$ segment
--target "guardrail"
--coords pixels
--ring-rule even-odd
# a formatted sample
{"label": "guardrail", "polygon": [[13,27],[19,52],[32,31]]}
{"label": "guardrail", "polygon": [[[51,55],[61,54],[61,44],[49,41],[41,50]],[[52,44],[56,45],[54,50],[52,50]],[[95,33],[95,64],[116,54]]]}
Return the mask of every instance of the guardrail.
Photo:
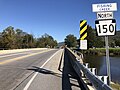
{"label": "guardrail", "polygon": [[[83,63],[80,57],[78,56],[68,48],[65,48],[65,50],[67,54],[67,56],[68,54],[71,59],[70,61],[72,66],[73,67],[77,74],[80,78],[82,77],[82,73],[84,73],[85,77],[91,82],[94,88],[94,89],[99,90],[112,90],[112,88],[106,84],[101,80],[100,81],[99,77],[92,73]],[[87,85],[84,86],[87,88]],[[87,90],[89,90],[88,88]]]}

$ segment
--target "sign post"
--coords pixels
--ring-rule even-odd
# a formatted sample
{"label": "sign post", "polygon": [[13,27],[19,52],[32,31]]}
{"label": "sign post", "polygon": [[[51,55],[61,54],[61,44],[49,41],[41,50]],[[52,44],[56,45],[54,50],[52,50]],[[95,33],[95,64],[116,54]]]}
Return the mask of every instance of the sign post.
{"label": "sign post", "polygon": [[107,70],[107,74],[109,78],[109,83],[107,84],[110,84],[111,80],[110,66],[109,53],[108,37],[110,35],[115,35],[116,27],[116,22],[114,18],[113,20],[113,12],[110,11],[117,11],[117,3],[104,3],[102,4],[94,4],[92,5],[93,11],[93,12],[97,12],[97,19],[99,19],[95,21],[96,26],[95,24],[95,26],[97,31],[98,36],[105,36],[105,40],[106,50],[106,58]]}
{"label": "sign post", "polygon": [[109,53],[109,49],[108,40],[108,36],[105,36],[105,40],[106,48],[106,60],[107,68],[107,72],[109,80],[109,83],[108,83],[110,86],[111,79],[110,66]]}

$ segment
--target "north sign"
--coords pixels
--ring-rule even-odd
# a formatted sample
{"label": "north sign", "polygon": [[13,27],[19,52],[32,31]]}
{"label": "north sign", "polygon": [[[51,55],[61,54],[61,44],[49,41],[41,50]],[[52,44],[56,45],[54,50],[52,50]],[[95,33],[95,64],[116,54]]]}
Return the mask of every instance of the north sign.
{"label": "north sign", "polygon": [[117,11],[117,3],[105,3],[101,4],[92,4],[93,13],[94,12],[100,12],[113,11]]}
{"label": "north sign", "polygon": [[107,19],[105,20],[96,20],[95,22],[95,26],[97,27],[95,27],[97,31],[98,36],[104,36],[115,35],[116,27],[116,23],[115,19]]}
{"label": "north sign", "polygon": [[97,15],[97,19],[112,19],[113,17],[113,12],[98,12]]}

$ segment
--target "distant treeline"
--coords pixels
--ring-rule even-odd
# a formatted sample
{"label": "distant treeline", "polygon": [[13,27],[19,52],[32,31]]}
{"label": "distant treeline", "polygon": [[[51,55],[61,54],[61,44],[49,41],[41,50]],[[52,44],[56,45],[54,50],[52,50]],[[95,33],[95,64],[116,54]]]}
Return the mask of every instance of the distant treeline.
{"label": "distant treeline", "polygon": [[[88,44],[87,42],[88,49],[91,48],[105,48],[105,37],[104,36],[100,37],[102,36],[97,36],[97,34],[96,30],[92,28],[92,27],[88,25],[87,28],[87,40]],[[65,44],[66,45],[71,48],[74,48],[72,47],[77,48],[75,47],[79,48],[80,46],[80,39],[77,39],[76,36],[75,36],[71,34],[70,34],[68,35],[67,35],[64,42]],[[109,38],[109,47],[113,48],[120,47],[120,31],[116,31],[116,35],[112,36],[108,36]]]}
{"label": "distant treeline", "polygon": [[[23,31],[24,30],[18,29],[14,29],[14,27],[10,26],[8,27],[1,32],[0,33],[0,49],[13,49],[30,48],[43,48],[48,47],[53,48],[57,46],[57,41],[51,36],[47,34],[42,35],[41,37],[35,38],[34,35],[28,33]],[[100,37],[95,33],[97,33],[95,29],[94,29],[90,26],[88,24],[87,29],[87,39],[88,45],[87,43],[88,49],[91,48],[105,48],[105,39],[104,37]],[[68,34],[64,40],[64,44],[69,47],[72,48],[77,48],[75,47],[79,48],[80,46],[80,39],[76,39],[78,38],[72,34]],[[118,47],[116,48],[120,47],[120,31],[116,31],[116,35],[114,36],[109,36],[109,47],[113,48]]]}
{"label": "distant treeline", "polygon": [[47,34],[42,35],[41,37],[35,38],[33,35],[23,31],[24,30],[18,29],[14,29],[14,27],[10,26],[8,27],[1,32],[0,33],[0,49],[15,49],[30,48],[46,48],[44,47],[55,48],[53,47],[57,46],[57,42],[56,39],[55,41],[53,37]]}

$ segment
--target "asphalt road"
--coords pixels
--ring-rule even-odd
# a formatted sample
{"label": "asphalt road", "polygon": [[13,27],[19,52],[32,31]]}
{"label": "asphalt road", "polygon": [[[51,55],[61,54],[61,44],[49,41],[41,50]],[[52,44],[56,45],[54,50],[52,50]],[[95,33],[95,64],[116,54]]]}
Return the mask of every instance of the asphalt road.
{"label": "asphalt road", "polygon": [[6,53],[6,52],[2,54],[1,52],[0,55],[0,90],[84,90],[86,89],[81,89],[81,84],[78,77],[73,69],[69,60],[70,60],[66,53],[63,53],[63,49],[38,49],[32,50],[18,51]]}
{"label": "asphalt road", "polygon": [[15,87],[17,87],[26,79],[35,72],[31,70],[27,70],[30,68],[34,66],[40,66],[44,64],[44,61],[45,63],[47,59],[51,57],[49,56],[51,56],[58,50],[52,49],[54,50],[44,49],[46,50],[42,50],[38,49],[40,50],[32,50],[19,52],[11,53],[0,54],[0,90],[12,90],[17,88]]}

